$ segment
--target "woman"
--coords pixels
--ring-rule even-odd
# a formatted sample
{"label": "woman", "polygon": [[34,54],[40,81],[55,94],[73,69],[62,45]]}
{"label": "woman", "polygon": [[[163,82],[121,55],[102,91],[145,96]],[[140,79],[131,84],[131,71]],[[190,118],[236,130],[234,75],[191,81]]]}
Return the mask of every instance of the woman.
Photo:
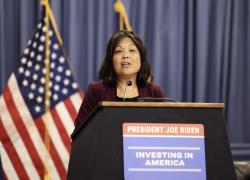
{"label": "woman", "polygon": [[104,60],[99,73],[100,82],[95,82],[90,84],[86,93],[78,114],[78,116],[75,122],[75,126],[77,126],[84,121],[87,114],[101,101],[137,101],[137,97],[145,97],[162,98],[163,94],[161,88],[153,83],[153,76],[151,72],[151,68],[146,56],[146,51],[142,41],[135,33],[127,31],[119,31],[112,36],[108,43]]}

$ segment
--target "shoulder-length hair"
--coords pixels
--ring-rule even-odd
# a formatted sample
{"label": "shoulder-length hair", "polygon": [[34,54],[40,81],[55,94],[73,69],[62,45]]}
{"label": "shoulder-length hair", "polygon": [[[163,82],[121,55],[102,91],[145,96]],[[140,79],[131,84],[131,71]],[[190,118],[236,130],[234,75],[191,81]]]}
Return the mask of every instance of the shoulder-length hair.
{"label": "shoulder-length hair", "polygon": [[138,86],[143,86],[153,81],[153,76],[151,71],[151,67],[147,58],[146,53],[145,46],[144,48],[143,42],[137,34],[133,32],[124,30],[122,31],[116,32],[111,38],[107,44],[106,53],[104,60],[102,64],[99,72],[99,76],[100,80],[102,80],[104,84],[114,86],[116,85],[116,75],[113,66],[113,57],[115,49],[120,41],[122,39],[127,37],[131,39],[138,49],[140,54],[141,66],[141,67],[138,73],[137,72],[137,77],[136,82]]}

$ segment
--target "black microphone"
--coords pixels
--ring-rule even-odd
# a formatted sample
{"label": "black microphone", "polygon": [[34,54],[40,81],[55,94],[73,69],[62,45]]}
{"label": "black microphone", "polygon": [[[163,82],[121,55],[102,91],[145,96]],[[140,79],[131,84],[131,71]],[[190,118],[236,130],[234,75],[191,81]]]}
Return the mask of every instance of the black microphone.
{"label": "black microphone", "polygon": [[142,102],[178,102],[176,100],[168,98],[160,98],[146,97],[142,97],[137,99],[139,100],[137,101]]}
{"label": "black microphone", "polygon": [[132,81],[130,80],[128,80],[127,82],[127,86],[126,84],[124,92],[124,96],[123,100],[125,101],[127,94],[126,93],[127,87],[132,85]]}
{"label": "black microphone", "polygon": [[127,81],[127,86],[131,86],[132,85],[132,81],[130,80]]}

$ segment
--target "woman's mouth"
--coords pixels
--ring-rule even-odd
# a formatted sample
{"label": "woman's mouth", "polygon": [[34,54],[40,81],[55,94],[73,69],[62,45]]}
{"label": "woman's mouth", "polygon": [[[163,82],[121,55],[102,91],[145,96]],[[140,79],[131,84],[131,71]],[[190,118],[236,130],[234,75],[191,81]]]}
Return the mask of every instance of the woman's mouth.
{"label": "woman's mouth", "polygon": [[131,63],[129,62],[122,62],[121,65],[123,67],[127,67],[131,65]]}

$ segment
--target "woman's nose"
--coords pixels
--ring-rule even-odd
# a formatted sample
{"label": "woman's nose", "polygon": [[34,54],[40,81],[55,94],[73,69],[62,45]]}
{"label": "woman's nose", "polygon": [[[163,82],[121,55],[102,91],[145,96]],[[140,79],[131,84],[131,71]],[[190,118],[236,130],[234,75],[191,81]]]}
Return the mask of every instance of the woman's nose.
{"label": "woman's nose", "polygon": [[127,59],[129,57],[127,56],[123,56],[123,59]]}
{"label": "woman's nose", "polygon": [[123,58],[125,59],[129,57],[129,53],[126,51],[124,51],[123,54]]}

